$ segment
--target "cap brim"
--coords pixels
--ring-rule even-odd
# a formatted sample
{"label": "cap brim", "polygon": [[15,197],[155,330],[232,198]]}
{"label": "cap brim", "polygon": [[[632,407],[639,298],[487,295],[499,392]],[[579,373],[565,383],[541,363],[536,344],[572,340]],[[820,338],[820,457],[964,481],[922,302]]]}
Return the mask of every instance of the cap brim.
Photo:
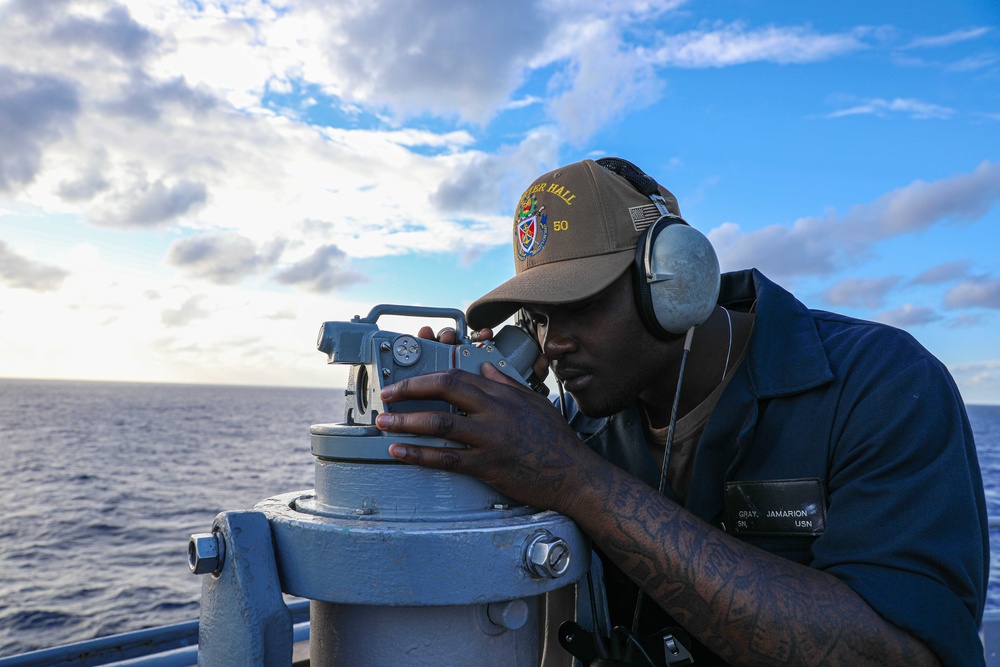
{"label": "cap brim", "polygon": [[635,249],[628,249],[617,253],[598,255],[542,264],[527,269],[485,295],[469,306],[467,316],[469,326],[474,329],[493,327],[507,319],[520,307],[531,304],[550,304],[575,302],[592,296],[607,287],[631,265],[635,257]]}

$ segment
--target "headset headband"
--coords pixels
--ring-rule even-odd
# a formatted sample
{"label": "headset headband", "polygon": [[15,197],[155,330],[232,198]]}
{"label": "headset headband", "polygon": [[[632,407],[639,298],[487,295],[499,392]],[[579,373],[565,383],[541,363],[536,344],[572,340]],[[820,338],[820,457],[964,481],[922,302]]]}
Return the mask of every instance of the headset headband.
{"label": "headset headband", "polygon": [[644,246],[644,259],[643,263],[645,280],[649,284],[674,278],[674,273],[653,273],[652,266],[653,234],[658,232],[661,228],[661,221],[665,218],[672,219],[671,224],[678,223],[687,224],[684,219],[668,210],[664,199],[660,192],[660,186],[655,180],[629,161],[619,158],[603,158],[596,161],[599,165],[625,179],[640,192],[650,198],[657,207],[661,217],[648,227],[646,242]]}

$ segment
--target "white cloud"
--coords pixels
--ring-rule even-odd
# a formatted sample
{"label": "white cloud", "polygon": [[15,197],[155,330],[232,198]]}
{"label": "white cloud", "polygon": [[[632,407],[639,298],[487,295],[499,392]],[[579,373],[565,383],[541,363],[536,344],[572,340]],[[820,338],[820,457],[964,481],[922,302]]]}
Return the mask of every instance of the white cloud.
{"label": "white cloud", "polygon": [[244,278],[272,265],[278,260],[285,244],[284,240],[276,239],[259,250],[251,240],[234,232],[217,232],[178,239],[171,244],[167,254],[167,262],[180,268],[185,273],[194,277],[203,278],[220,285],[230,285],[238,283]]}
{"label": "white cloud", "polygon": [[833,221],[811,218],[795,220],[791,226],[771,225],[752,232],[744,232],[737,223],[726,222],[709,232],[708,236],[719,256],[722,271],[756,267],[769,275],[782,276],[808,275],[812,274],[827,275],[834,272],[843,262],[843,250],[836,245],[829,228]]}
{"label": "white cloud", "polygon": [[953,281],[967,276],[970,268],[970,262],[967,260],[956,260],[934,266],[922,272],[910,282],[914,285],[919,285],[936,284]]}
{"label": "white cloud", "polygon": [[977,327],[983,323],[985,319],[982,313],[971,313],[965,312],[947,322],[946,326],[953,329],[959,329],[973,327]]}
{"label": "white cloud", "polygon": [[979,397],[987,397],[996,402],[997,391],[1000,390],[1000,361],[991,360],[955,365],[948,368],[966,399],[974,401]]}
{"label": "white cloud", "polygon": [[952,72],[971,72],[988,68],[1000,63],[1000,54],[994,53],[982,53],[960,59],[945,65],[945,69]]}
{"label": "white cloud", "polygon": [[941,35],[917,38],[913,40],[903,48],[909,49],[924,48],[933,48],[949,46],[963,42],[977,39],[993,31],[993,27],[978,27],[958,30]]}
{"label": "white cloud", "polygon": [[114,227],[129,227],[146,228],[167,226],[177,221],[188,218],[199,210],[204,204],[207,198],[207,189],[204,184],[181,178],[169,184],[160,179],[149,184],[143,175],[115,194],[105,210],[99,210],[88,219],[96,224]]}
{"label": "white cloud", "polygon": [[70,82],[55,76],[22,72],[0,65],[0,193],[31,182],[40,168],[41,156],[44,148],[71,130],[79,105],[76,88]]}
{"label": "white cloud", "polygon": [[851,107],[833,112],[825,117],[830,118],[838,118],[857,115],[873,115],[881,117],[885,117],[891,114],[902,114],[918,120],[935,119],[946,119],[952,117],[958,113],[955,109],[915,99],[896,98],[891,100],[879,98],[873,98]]}
{"label": "white cloud", "polygon": [[735,23],[713,29],[692,31],[664,38],[661,46],[654,51],[651,59],[660,65],[688,68],[722,67],[755,62],[770,62],[782,64],[804,63],[824,60],[866,47],[863,38],[868,31],[861,29],[846,33],[824,35],[803,27],[771,27],[750,29],[743,23]]}
{"label": "white cloud", "polygon": [[203,293],[189,297],[176,308],[168,308],[163,310],[160,321],[167,327],[184,327],[196,320],[208,318],[212,312],[208,299]]}
{"label": "white cloud", "polygon": [[493,153],[473,151],[441,157],[441,161],[447,164],[450,175],[438,186],[431,196],[431,202],[443,212],[458,212],[471,215],[484,211],[513,211],[522,189],[541,173],[556,166],[558,154],[558,141],[552,128],[542,128],[531,133],[517,146],[505,147]]}
{"label": "white cloud", "polygon": [[0,282],[14,288],[23,289],[39,292],[44,292],[56,290],[60,287],[68,275],[67,271],[60,267],[35,260],[12,249],[2,240],[0,240]]}
{"label": "white cloud", "polygon": [[823,299],[828,305],[870,308],[873,309],[881,306],[887,293],[891,291],[900,281],[900,276],[886,276],[872,279],[849,278],[840,280],[822,292]]}
{"label": "white cloud", "polygon": [[856,207],[850,211],[844,220],[855,238],[883,238],[903,233],[920,231],[942,221],[973,221],[982,218],[1000,201],[1000,165],[984,161],[972,172],[930,182],[918,180],[909,185],[884,195],[870,205]]}
{"label": "white cloud", "polygon": [[828,275],[850,264],[872,248],[876,242],[893,236],[920,232],[934,225],[951,221],[971,221],[983,218],[1000,200],[1000,164],[985,162],[972,172],[931,182],[917,181],[882,196],[873,202],[853,207],[841,217],[832,213],[824,217],[801,218],[790,225],[773,225],[751,232],[743,232],[737,224],[728,221],[710,232],[709,236],[716,248],[724,270],[756,266],[766,273],[778,276]]}
{"label": "white cloud", "polygon": [[874,316],[874,320],[900,328],[907,328],[924,325],[941,319],[941,316],[931,308],[923,306],[917,306],[910,304],[904,304],[903,306],[890,310],[882,312]]}
{"label": "white cloud", "polygon": [[527,65],[557,25],[550,21],[531,21],[531,31],[525,31],[525,17],[545,15],[543,4],[534,0],[512,0],[502,3],[450,3],[444,11],[428,2],[418,0],[360,1],[331,4],[323,2],[302,3],[310,18],[323,24],[325,33],[319,46],[331,77],[323,81],[340,97],[372,107],[384,107],[403,117],[424,112],[447,116],[454,115],[478,123],[486,122],[508,99],[509,95],[521,85]]}
{"label": "white cloud", "polygon": [[[291,3],[261,20],[239,7],[210,2],[205,11],[184,16],[176,10],[142,14],[137,6],[133,12],[157,20],[172,37],[155,69],[161,77],[182,77],[193,86],[206,86],[236,106],[253,109],[267,90],[289,92],[296,86],[313,86],[343,103],[386,115],[396,123],[424,114],[481,125],[502,112],[541,103],[569,140],[579,143],[626,109],[638,108],[655,97],[660,90],[646,49],[623,45],[623,33],[650,32],[653,19],[684,4],[679,0],[622,3],[605,7],[574,0],[520,0],[504,3],[442,5],[424,0],[328,3],[304,0]],[[533,95],[515,97],[515,93],[532,74],[544,71],[549,81],[549,100]]]}
{"label": "white cloud", "polygon": [[326,245],[316,249],[310,256],[275,273],[275,280],[281,284],[294,285],[315,293],[326,293],[353,283],[363,282],[368,279],[363,275],[345,268],[348,255],[334,245]]}
{"label": "white cloud", "polygon": [[945,296],[945,306],[949,308],[980,307],[994,309],[1000,309],[1000,279],[993,279],[981,278],[963,282],[948,290]]}
{"label": "white cloud", "polygon": [[626,109],[640,109],[655,100],[661,93],[664,84],[658,79],[652,62],[639,50],[625,47],[621,41],[621,27],[606,19],[564,27],[559,38],[565,44],[557,50],[571,53],[566,69],[550,81],[550,88],[557,91],[549,104],[549,111],[569,141],[581,145],[607,122],[622,115]]}

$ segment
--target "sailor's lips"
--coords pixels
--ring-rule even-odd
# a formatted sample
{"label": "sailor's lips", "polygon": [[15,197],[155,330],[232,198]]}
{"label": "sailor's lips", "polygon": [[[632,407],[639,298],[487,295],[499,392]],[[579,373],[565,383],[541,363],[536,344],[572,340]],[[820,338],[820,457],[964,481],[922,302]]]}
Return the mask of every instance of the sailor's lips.
{"label": "sailor's lips", "polygon": [[572,370],[563,372],[556,371],[556,375],[563,384],[564,389],[571,392],[576,392],[585,388],[593,380],[593,375],[588,372],[580,370]]}

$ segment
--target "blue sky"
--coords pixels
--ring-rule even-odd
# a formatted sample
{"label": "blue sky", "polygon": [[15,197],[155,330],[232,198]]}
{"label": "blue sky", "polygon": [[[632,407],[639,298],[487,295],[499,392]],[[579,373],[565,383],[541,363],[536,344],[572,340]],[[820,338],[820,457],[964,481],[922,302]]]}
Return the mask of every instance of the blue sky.
{"label": "blue sky", "polygon": [[573,0],[485,2],[283,0],[279,2],[0,0],[0,376],[315,386],[342,386],[346,375],[313,349],[319,323],[367,312],[377,302],[463,307],[511,275],[510,219],[521,191],[543,171],[584,158],[617,155],[633,161],[674,192],[687,219],[713,239],[725,270],[758,267],[809,305],[904,327],[948,365],[968,403],[1000,403],[1000,355],[996,332],[1000,297],[1000,7],[995,2],[817,3],[644,1],[606,4]]}

